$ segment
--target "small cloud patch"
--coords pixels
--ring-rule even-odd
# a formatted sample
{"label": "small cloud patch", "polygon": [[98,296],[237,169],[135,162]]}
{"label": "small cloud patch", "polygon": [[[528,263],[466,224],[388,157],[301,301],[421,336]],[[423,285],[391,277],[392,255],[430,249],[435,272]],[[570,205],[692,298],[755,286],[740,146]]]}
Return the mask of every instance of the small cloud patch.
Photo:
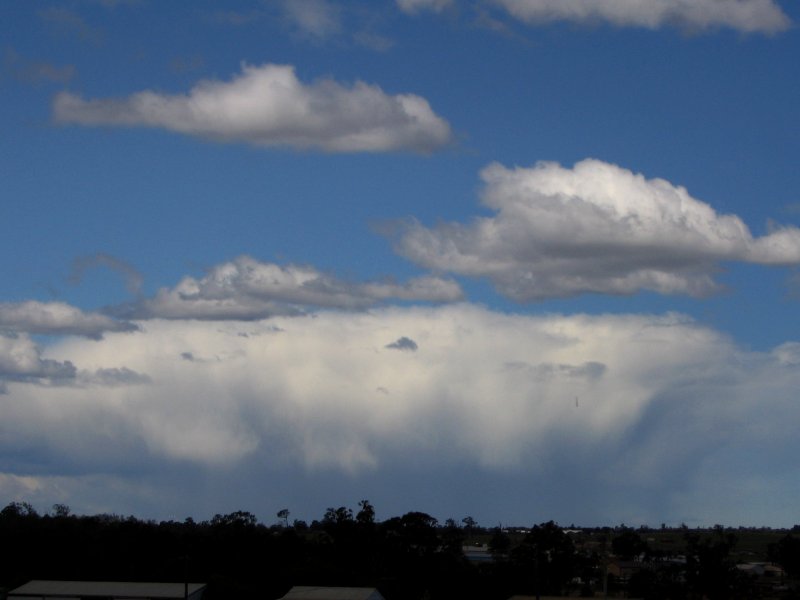
{"label": "small cloud patch", "polygon": [[405,351],[409,351],[413,352],[417,350],[418,346],[416,342],[411,339],[407,337],[403,336],[394,342],[387,345],[384,347],[391,349],[395,349]]}

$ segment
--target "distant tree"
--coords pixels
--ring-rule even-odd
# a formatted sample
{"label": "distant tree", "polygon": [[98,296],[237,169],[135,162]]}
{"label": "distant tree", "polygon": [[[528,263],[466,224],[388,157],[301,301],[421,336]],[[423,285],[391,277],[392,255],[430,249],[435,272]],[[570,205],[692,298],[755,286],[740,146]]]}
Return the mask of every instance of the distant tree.
{"label": "distant tree", "polygon": [[463,556],[464,533],[453,518],[448,518],[441,530],[442,548],[447,554],[458,557]]}
{"label": "distant tree", "polygon": [[335,509],[331,507],[328,507],[323,517],[323,523],[328,525],[333,524],[337,525],[349,522],[353,520],[353,513],[351,509],[342,506]]}
{"label": "distant tree", "polygon": [[69,505],[56,503],[52,508],[53,516],[62,518],[69,517],[71,513]]}
{"label": "distant tree", "polygon": [[629,528],[625,528],[612,539],[612,552],[617,556],[625,560],[630,560],[644,553],[648,550],[648,545],[637,532]]}
{"label": "distant tree", "polygon": [[710,600],[724,599],[732,597],[739,574],[730,555],[737,542],[736,535],[726,530],[721,526],[715,526],[711,535],[702,537],[696,533],[686,533],[687,553],[686,578],[690,588],[694,593],[706,597]]}
{"label": "distant tree", "polygon": [[363,499],[359,504],[360,509],[356,516],[356,521],[362,525],[373,525],[375,521],[375,511],[369,500]]}
{"label": "distant tree", "polygon": [[254,527],[258,521],[255,515],[246,511],[236,511],[225,515],[217,514],[212,518],[211,523],[212,526],[227,526],[250,527]]}
{"label": "distant tree", "polygon": [[477,526],[477,523],[474,518],[470,516],[467,516],[462,519],[462,523],[464,524],[465,531],[467,540],[470,540],[473,535],[474,531]]}
{"label": "distant tree", "polygon": [[283,508],[285,509],[282,509],[277,512],[277,517],[282,520],[283,520],[284,526],[284,527],[288,527],[288,520],[290,513],[289,509]]}
{"label": "distant tree", "polygon": [[0,512],[0,516],[7,517],[37,517],[38,513],[30,503],[26,502],[11,502]]}
{"label": "distant tree", "polygon": [[777,542],[769,545],[768,555],[771,560],[781,566],[786,572],[788,576],[794,579],[800,578],[800,538],[788,534]]}
{"label": "distant tree", "polygon": [[293,522],[293,528],[298,531],[304,531],[308,530],[309,527],[305,520],[301,520],[295,519]]}
{"label": "distant tree", "polygon": [[492,537],[491,537],[488,545],[490,554],[492,555],[495,560],[501,560],[507,558],[511,545],[511,540],[508,535],[505,534],[500,527],[492,529]]}
{"label": "distant tree", "polygon": [[570,537],[553,520],[533,527],[521,544],[512,550],[511,559],[518,567],[524,567],[531,576],[528,580],[528,591],[540,592],[559,596],[567,584],[576,575],[577,565],[575,547]]}

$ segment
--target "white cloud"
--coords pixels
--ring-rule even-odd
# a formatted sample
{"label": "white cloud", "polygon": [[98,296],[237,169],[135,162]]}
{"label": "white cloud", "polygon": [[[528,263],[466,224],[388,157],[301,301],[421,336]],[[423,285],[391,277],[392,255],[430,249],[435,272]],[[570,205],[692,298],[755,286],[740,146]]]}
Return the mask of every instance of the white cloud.
{"label": "white cloud", "polygon": [[154,298],[142,301],[131,308],[131,314],[140,318],[162,317],[168,318],[223,319],[257,319],[278,314],[297,314],[308,307],[363,309],[387,300],[446,302],[461,300],[462,292],[458,284],[450,280],[427,276],[412,279],[405,283],[383,282],[358,283],[345,281],[320,272],[312,267],[290,265],[284,266],[261,262],[247,256],[240,256],[232,261],[213,267],[206,276],[200,279],[186,277],[174,288],[160,290]]}
{"label": "white cloud", "polygon": [[71,305],[61,302],[52,302],[27,301],[18,303],[0,303],[0,330],[6,330],[36,334],[59,335],[78,335],[98,339],[106,332],[135,331],[137,327],[130,322],[117,320],[99,313],[87,313]]}
{"label": "white cloud", "polygon": [[[454,515],[494,496],[492,483],[503,479],[503,502],[516,497],[518,513],[493,517],[532,520],[526,499],[536,491],[537,510],[551,518],[590,522],[632,522],[631,514],[649,520],[790,524],[797,514],[793,505],[774,512],[774,498],[794,489],[797,467],[784,463],[800,449],[793,427],[800,415],[795,399],[800,377],[793,341],[771,353],[745,353],[724,336],[680,316],[524,316],[500,314],[465,304],[436,308],[394,308],[355,313],[322,312],[312,317],[285,317],[256,322],[148,321],[138,335],[108,334],[100,343],[73,337],[47,349],[46,359],[58,364],[73,362],[88,372],[122,372],[122,366],[150,379],[142,385],[94,387],[41,387],[11,381],[0,405],[0,451],[7,459],[0,485],[16,489],[37,473],[72,480],[70,497],[52,497],[80,511],[88,493],[79,479],[115,472],[121,490],[140,480],[157,509],[185,517],[199,496],[218,493],[227,503],[268,516],[291,495],[295,514],[315,518],[346,489],[358,500],[362,494],[395,514],[416,508]],[[702,504],[722,481],[726,487],[756,476],[765,486],[749,492],[749,506],[738,506],[735,495]],[[424,487],[436,480],[446,487],[434,507]],[[412,339],[417,351],[399,352],[390,341]],[[474,492],[467,498],[454,482],[464,480]],[[580,500],[592,488],[592,506]]]}
{"label": "white cloud", "polygon": [[400,10],[408,14],[417,14],[424,11],[431,11],[439,13],[453,6],[454,4],[453,0],[396,0],[398,6]]}
{"label": "white cloud", "polygon": [[74,378],[76,373],[74,365],[68,361],[61,362],[50,359],[42,359],[39,347],[26,335],[22,334],[6,335],[0,334],[0,392],[6,392],[5,383],[11,381],[46,383],[51,383]]}
{"label": "white cloud", "polygon": [[787,29],[792,22],[774,0],[494,0],[514,17],[529,24],[536,24],[557,21],[569,21],[579,23],[607,22],[616,26],[656,29],[666,26],[677,26],[691,30],[704,30],[712,28],[727,27],[746,33],[776,33]]}
{"label": "white cloud", "polygon": [[568,169],[553,163],[539,163],[533,167],[509,169],[494,163],[481,172],[485,185],[483,204],[498,212],[496,216],[476,219],[470,224],[444,224],[430,230],[417,223],[409,224],[397,243],[397,250],[411,260],[430,269],[489,278],[503,294],[520,301],[589,293],[630,294],[645,289],[667,294],[707,295],[719,289],[713,277],[722,261],[739,261],[775,265],[800,264],[800,229],[793,227],[777,229],[762,237],[754,238],[745,224],[735,215],[719,215],[707,204],[691,197],[686,189],[660,179],[649,179],[614,165],[595,160],[585,160]]}
{"label": "white cloud", "polygon": [[340,10],[338,6],[325,0],[283,0],[282,8],[285,16],[296,30],[302,35],[318,40],[322,40],[340,33],[342,29]]}
{"label": "white cloud", "polygon": [[256,145],[319,149],[330,152],[372,152],[399,151],[430,152],[450,143],[452,135],[448,123],[433,112],[425,98],[411,94],[387,95],[377,86],[359,81],[348,87],[327,78],[308,84],[299,81],[292,66],[266,64],[261,66],[243,65],[241,74],[228,81],[201,81],[185,95],[168,95],[145,90],[123,99],[101,99],[87,100],[68,92],[57,94],[52,111],[57,122],[94,126],[142,126],[155,127],[225,142],[248,142]]}

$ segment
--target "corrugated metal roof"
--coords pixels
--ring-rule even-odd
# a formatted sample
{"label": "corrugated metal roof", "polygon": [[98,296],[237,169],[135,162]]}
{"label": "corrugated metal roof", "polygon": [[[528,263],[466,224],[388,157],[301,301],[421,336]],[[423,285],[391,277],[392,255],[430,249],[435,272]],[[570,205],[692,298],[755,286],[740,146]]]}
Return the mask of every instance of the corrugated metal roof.
{"label": "corrugated metal roof", "polygon": [[[33,580],[9,592],[9,600],[15,597],[23,598],[32,597],[52,597],[62,598],[95,596],[102,597],[111,597],[117,599],[184,599],[184,583],[134,582],[69,581],[43,580]],[[197,583],[188,583],[188,591],[190,596],[204,589],[207,584]]]}
{"label": "corrugated metal roof", "polygon": [[295,586],[284,596],[282,600],[384,600],[381,594],[374,588],[342,587]]}

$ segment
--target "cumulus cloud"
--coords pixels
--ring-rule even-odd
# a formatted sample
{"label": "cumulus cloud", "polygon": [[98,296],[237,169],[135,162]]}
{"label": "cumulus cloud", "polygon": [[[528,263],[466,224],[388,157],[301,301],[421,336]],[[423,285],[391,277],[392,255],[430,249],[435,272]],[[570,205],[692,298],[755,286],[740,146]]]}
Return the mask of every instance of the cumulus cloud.
{"label": "cumulus cloud", "polygon": [[232,261],[215,266],[202,278],[185,277],[175,288],[160,290],[154,297],[125,308],[122,312],[133,318],[188,318],[212,320],[219,319],[258,319],[273,315],[299,314],[307,308],[330,308],[363,309],[388,300],[451,302],[462,298],[461,288],[454,281],[429,276],[414,278],[404,283],[384,282],[357,283],[345,281],[323,273],[314,268],[294,265],[284,266],[258,261],[248,256],[240,256]]}
{"label": "cumulus cloud", "polygon": [[0,386],[9,381],[48,383],[55,383],[60,381],[74,379],[77,370],[70,361],[59,361],[42,358],[40,350],[29,336],[22,334],[16,335],[0,334]]}
{"label": "cumulus cloud", "polygon": [[18,303],[0,303],[0,330],[51,335],[77,335],[99,340],[105,332],[137,331],[138,327],[134,323],[114,319],[106,315],[84,311],[63,302],[50,302],[27,301]]}
{"label": "cumulus cloud", "polygon": [[292,66],[269,64],[254,66],[244,64],[241,73],[229,81],[201,81],[186,94],[172,96],[145,90],[123,99],[85,99],[68,92],[59,93],[52,104],[56,122],[93,126],[143,126],[160,128],[223,142],[244,142],[266,146],[286,146],[302,149],[317,149],[329,152],[367,152],[408,151],[428,153],[450,143],[452,135],[448,123],[433,112],[425,98],[411,94],[388,95],[377,86],[361,82],[346,86],[327,78],[306,85],[298,79]]}
{"label": "cumulus cloud", "polygon": [[580,23],[606,22],[619,27],[634,27],[657,29],[666,26],[676,26],[691,30],[704,30],[721,27],[726,27],[746,33],[759,33],[772,34],[788,29],[792,22],[774,0],[493,0],[514,17],[528,24],[537,24],[558,21],[568,21]]}
{"label": "cumulus cloud", "polygon": [[[533,519],[523,498],[537,497],[536,514],[575,522],[715,522],[792,524],[797,509],[790,501],[775,511],[775,497],[793,498],[797,467],[786,462],[800,450],[794,426],[800,416],[795,398],[800,378],[795,341],[767,353],[746,352],[719,333],[679,316],[525,316],[501,314],[467,304],[438,307],[383,308],[359,313],[322,312],[312,317],[284,317],[249,323],[152,320],[140,335],[109,334],[100,343],[69,337],[34,359],[26,372],[39,372],[43,360],[63,365],[73,361],[88,372],[123,373],[121,366],[150,378],[146,385],[65,387],[10,385],[0,405],[0,447],[9,486],[19,486],[25,476],[72,477],[74,499],[57,497],[79,511],[89,494],[81,479],[115,472],[119,490],[138,480],[160,512],[186,516],[197,499],[218,490],[221,504],[269,515],[291,495],[293,512],[311,519],[340,497],[358,499],[365,492],[387,515],[422,508],[440,516],[481,513],[474,508],[483,505],[488,519],[510,498],[517,510],[503,517],[527,525]],[[714,491],[756,478],[763,486],[748,490],[747,505],[740,505],[737,493],[721,497]],[[386,348],[386,339],[418,341],[415,353]],[[110,490],[103,493],[110,503],[130,501]],[[184,360],[186,355],[218,357],[215,361]],[[585,503],[585,489],[592,489],[592,505]],[[473,494],[465,494],[461,481],[468,481]]]}
{"label": "cumulus cloud", "polygon": [[753,237],[745,224],[735,215],[719,215],[707,204],[690,196],[686,189],[661,179],[650,179],[614,165],[595,160],[585,160],[568,169],[554,163],[539,163],[532,167],[510,169],[494,163],[480,173],[485,183],[483,203],[498,214],[476,219],[470,224],[449,223],[430,229],[414,222],[406,226],[395,247],[402,255],[427,268],[490,279],[501,293],[520,302],[588,293],[631,294],[644,289],[666,294],[709,295],[720,288],[713,277],[722,261],[740,261],[772,265],[800,264],[800,229],[793,227],[775,228],[765,236]]}
{"label": "cumulus cloud", "polygon": [[396,0],[396,2],[401,11],[413,15],[425,11],[430,11],[438,13],[453,6],[453,0]]}

